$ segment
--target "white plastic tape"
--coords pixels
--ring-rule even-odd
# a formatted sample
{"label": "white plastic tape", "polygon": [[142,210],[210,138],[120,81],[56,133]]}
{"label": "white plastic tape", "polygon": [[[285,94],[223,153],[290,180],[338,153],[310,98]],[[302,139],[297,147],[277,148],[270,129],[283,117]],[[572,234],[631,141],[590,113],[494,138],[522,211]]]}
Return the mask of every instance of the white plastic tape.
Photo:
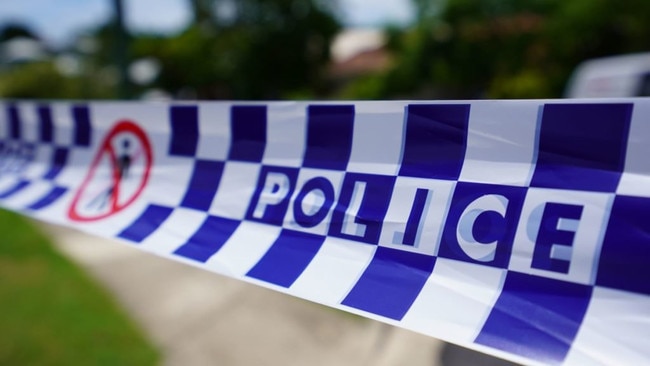
{"label": "white plastic tape", "polygon": [[642,364],[650,362],[650,239],[650,99],[618,99],[590,101],[362,102],[318,103],[46,103],[4,102],[0,125],[0,203],[6,208],[97,235],[119,239],[156,254],[526,364]]}

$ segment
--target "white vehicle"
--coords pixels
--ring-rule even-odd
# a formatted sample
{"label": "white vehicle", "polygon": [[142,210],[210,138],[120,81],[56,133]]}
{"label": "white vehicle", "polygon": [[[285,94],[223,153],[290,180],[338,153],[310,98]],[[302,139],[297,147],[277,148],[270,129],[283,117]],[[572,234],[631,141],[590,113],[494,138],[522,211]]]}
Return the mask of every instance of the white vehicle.
{"label": "white vehicle", "polygon": [[623,97],[650,96],[650,53],[640,53],[587,60],[578,66],[574,72],[568,84],[565,95],[569,98],[590,98]]}

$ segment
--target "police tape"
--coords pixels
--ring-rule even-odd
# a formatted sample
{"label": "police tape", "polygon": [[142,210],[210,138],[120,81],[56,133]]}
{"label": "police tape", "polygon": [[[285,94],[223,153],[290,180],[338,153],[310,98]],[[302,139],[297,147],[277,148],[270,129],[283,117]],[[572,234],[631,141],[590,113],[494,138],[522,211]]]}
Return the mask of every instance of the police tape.
{"label": "police tape", "polygon": [[51,103],[3,102],[0,120],[0,205],[11,210],[104,237],[121,239],[138,248],[209,270],[526,364],[642,364],[650,362],[650,234],[650,99],[618,99],[590,101],[543,101],[272,103]]}

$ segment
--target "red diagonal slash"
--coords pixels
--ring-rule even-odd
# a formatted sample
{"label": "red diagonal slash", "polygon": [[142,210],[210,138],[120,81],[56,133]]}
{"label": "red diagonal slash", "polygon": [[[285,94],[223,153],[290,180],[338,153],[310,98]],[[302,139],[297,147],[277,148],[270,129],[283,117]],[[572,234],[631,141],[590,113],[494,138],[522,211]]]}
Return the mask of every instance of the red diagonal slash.
{"label": "red diagonal slash", "polygon": [[[153,156],[150,142],[145,132],[138,125],[131,121],[127,120],[120,121],[108,132],[91,164],[88,172],[81,185],[76,192],[68,211],[68,217],[73,220],[78,221],[93,221],[102,219],[112,215],[124,209],[134,202],[146,187],[153,162]],[[118,162],[118,158],[113,147],[112,143],[115,137],[121,133],[125,133],[134,136],[142,148],[133,159],[133,161],[143,155],[144,159],[144,166],[143,175],[137,188],[132,196],[125,200],[120,205],[120,187],[121,183],[120,168]],[[108,212],[99,213],[95,215],[90,215],[79,212],[80,201],[96,172],[102,157],[106,154],[108,154],[112,172],[111,178],[112,190],[110,197],[110,207]]]}

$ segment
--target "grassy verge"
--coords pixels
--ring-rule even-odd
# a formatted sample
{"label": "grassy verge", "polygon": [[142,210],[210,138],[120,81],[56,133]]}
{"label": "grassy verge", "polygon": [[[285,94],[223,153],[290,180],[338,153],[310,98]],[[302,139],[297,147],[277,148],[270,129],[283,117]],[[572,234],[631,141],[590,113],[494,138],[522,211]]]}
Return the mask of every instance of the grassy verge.
{"label": "grassy verge", "polygon": [[17,215],[0,210],[0,365],[155,365],[159,359],[158,352],[145,340],[140,332],[130,321],[103,289],[99,287],[81,270],[57,253],[45,237],[33,225]]}

